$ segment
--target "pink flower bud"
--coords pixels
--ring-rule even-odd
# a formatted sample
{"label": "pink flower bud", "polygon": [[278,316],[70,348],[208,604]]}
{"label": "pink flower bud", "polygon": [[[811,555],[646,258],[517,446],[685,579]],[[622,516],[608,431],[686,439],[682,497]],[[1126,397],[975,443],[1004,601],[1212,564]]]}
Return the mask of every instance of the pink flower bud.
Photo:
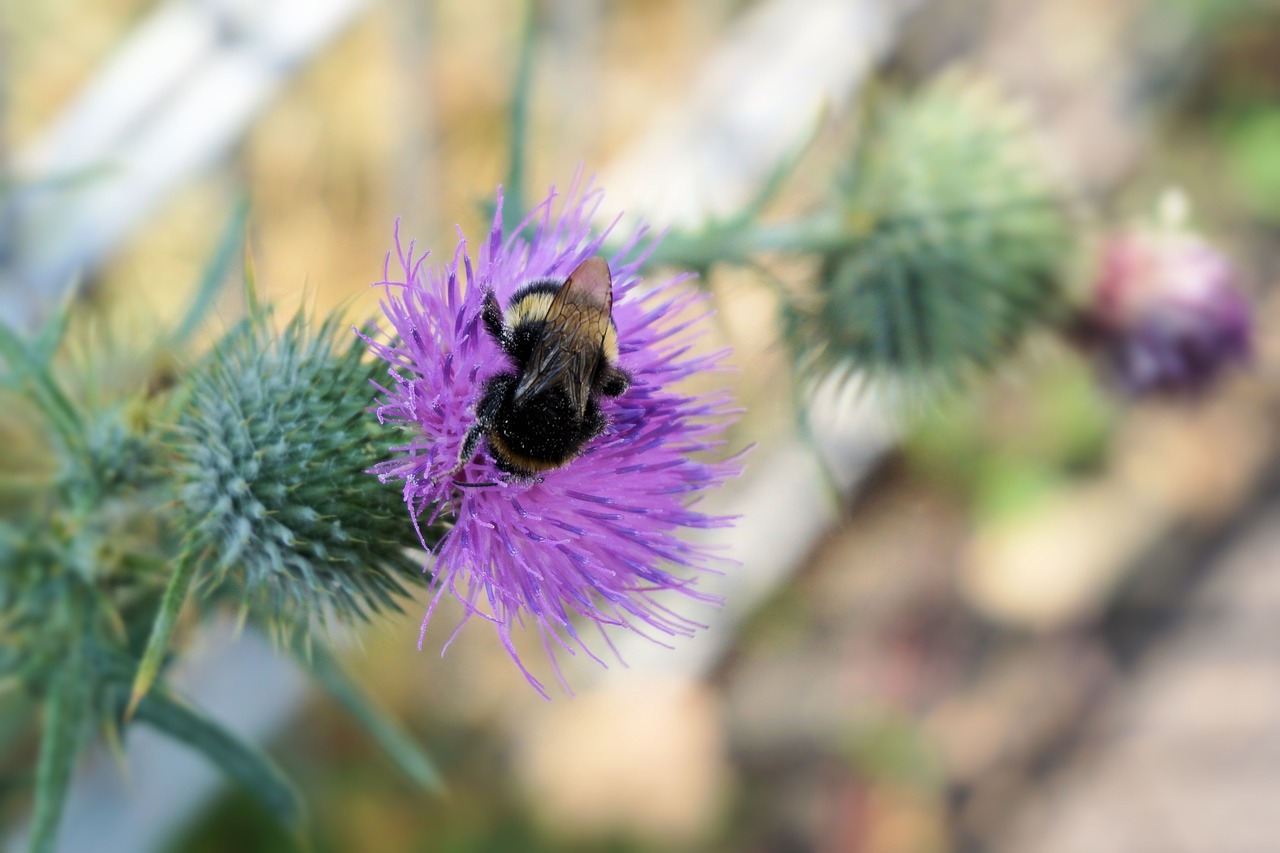
{"label": "pink flower bud", "polygon": [[1082,338],[1118,386],[1129,395],[1199,391],[1209,386],[1229,365],[1246,361],[1251,351],[1251,307],[1237,285],[1236,271],[1226,257],[1196,234],[1177,231],[1136,230],[1113,237],[1106,246],[1092,302],[1081,321]]}

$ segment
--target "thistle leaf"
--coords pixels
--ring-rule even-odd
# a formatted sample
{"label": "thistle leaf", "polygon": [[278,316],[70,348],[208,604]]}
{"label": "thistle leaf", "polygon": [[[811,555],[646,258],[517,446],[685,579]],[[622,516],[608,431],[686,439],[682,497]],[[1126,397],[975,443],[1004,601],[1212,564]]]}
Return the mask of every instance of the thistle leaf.
{"label": "thistle leaf", "polygon": [[125,715],[127,719],[132,717],[140,702],[147,694],[157,677],[167,652],[177,618],[183,608],[199,562],[188,554],[183,554],[178,560],[159,606],[148,642],[133,682],[130,701]]}
{"label": "thistle leaf", "polygon": [[9,365],[13,379],[19,387],[25,385],[33,400],[69,448],[78,448],[82,443],[83,424],[79,413],[53,377],[46,363],[42,362],[36,349],[5,323],[0,322],[0,355]]}
{"label": "thistle leaf", "polygon": [[316,678],[350,716],[360,723],[374,740],[409,778],[424,790],[440,795],[446,794],[446,790],[441,774],[433,761],[412,736],[372,702],[362,689],[350,679],[327,650],[315,645],[306,660]]}
{"label": "thistle leaf", "polygon": [[252,248],[246,232],[243,244],[242,269],[247,311],[250,318],[256,323],[265,320],[267,310],[260,298],[257,282],[256,267],[252,252]]}
{"label": "thistle leaf", "polygon": [[31,853],[47,853],[54,850],[57,831],[78,750],[80,735],[90,708],[88,682],[82,643],[72,642],[68,656],[54,680],[47,701],[37,769],[34,814],[30,843]]}
{"label": "thistle leaf", "polygon": [[46,367],[50,365],[65,336],[69,323],[72,309],[79,296],[79,287],[73,284],[63,295],[57,308],[37,333],[30,347],[33,363]]}
{"label": "thistle leaf", "polygon": [[270,758],[191,706],[178,700],[162,688],[157,688],[146,695],[138,705],[135,718],[198,751],[256,798],[278,822],[299,837],[307,822],[305,805],[294,785]]}
{"label": "thistle leaf", "polygon": [[226,282],[233,260],[244,238],[249,209],[248,198],[242,196],[235,205],[202,276],[194,298],[186,314],[171,338],[173,345],[179,346],[187,342],[209,311]]}

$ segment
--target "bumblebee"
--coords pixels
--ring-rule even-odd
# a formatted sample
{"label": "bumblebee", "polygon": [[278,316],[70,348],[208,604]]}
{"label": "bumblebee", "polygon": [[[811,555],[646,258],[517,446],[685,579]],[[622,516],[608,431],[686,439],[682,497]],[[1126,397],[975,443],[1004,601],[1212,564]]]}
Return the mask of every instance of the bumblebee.
{"label": "bumblebee", "polygon": [[617,330],[612,318],[612,279],[606,260],[595,256],[583,261],[565,280],[537,279],[522,286],[510,299],[504,315],[493,291],[486,292],[482,313],[484,327],[505,353],[513,369],[488,378],[476,410],[476,419],[464,437],[455,472],[474,456],[483,437],[497,468],[520,480],[535,480],[540,473],[566,465],[579,455],[585,445],[605,430],[607,423],[599,404],[599,397],[618,397],[630,387],[630,375],[617,367],[618,349]]}

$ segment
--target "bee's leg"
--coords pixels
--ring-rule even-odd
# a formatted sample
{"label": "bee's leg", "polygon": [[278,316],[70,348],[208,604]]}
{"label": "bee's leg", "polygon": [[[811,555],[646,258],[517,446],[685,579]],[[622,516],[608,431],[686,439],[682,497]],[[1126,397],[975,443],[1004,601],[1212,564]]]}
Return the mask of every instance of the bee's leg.
{"label": "bee's leg", "polygon": [[626,392],[630,386],[630,376],[627,372],[612,366],[606,368],[600,388],[600,393],[609,397],[616,397]]}
{"label": "bee's leg", "polygon": [[509,373],[499,373],[486,381],[483,395],[476,409],[476,420],[468,429],[463,439],[454,473],[458,471],[475,455],[481,440],[493,427],[504,398],[514,386],[516,382],[516,375]]}
{"label": "bee's leg", "polygon": [[486,428],[478,421],[470,426],[465,435],[458,455],[457,464],[454,469],[455,472],[461,469],[475,454],[481,440],[486,432]]}
{"label": "bee's leg", "polygon": [[491,428],[495,422],[504,400],[507,395],[514,390],[517,383],[517,376],[510,372],[503,372],[494,375],[485,382],[484,393],[476,409],[477,423],[484,425],[486,429]]}
{"label": "bee's leg", "polygon": [[509,346],[509,335],[504,325],[501,307],[493,290],[489,290],[485,293],[482,312],[482,320],[487,330],[493,339],[505,349]]}
{"label": "bee's leg", "polygon": [[584,415],[583,430],[583,443],[590,441],[603,433],[607,426],[607,421],[595,400],[590,400]]}

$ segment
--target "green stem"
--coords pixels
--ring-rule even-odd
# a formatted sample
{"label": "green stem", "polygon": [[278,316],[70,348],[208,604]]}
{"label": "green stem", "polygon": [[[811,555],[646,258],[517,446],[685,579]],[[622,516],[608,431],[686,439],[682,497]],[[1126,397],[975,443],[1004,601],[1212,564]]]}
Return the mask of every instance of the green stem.
{"label": "green stem", "polygon": [[12,476],[0,475],[0,497],[24,497],[43,493],[49,490],[49,485],[46,477],[14,475]]}
{"label": "green stem", "polygon": [[849,227],[834,216],[819,215],[782,223],[765,224],[753,223],[723,229],[711,228],[698,232],[671,232],[659,243],[648,263],[705,269],[716,262],[746,263],[759,253],[826,254],[848,247],[855,239]]}
{"label": "green stem", "polygon": [[406,775],[422,788],[438,795],[445,794],[445,787],[439,771],[432,760],[412,736],[371,701],[360,687],[349,678],[330,652],[316,644],[303,655],[303,650],[298,650],[299,657],[308,663],[316,678],[333,697],[377,742]]}
{"label": "green stem", "polygon": [[12,372],[25,388],[70,451],[77,451],[82,445],[83,426],[79,414],[51,373],[47,364],[41,363],[26,341],[8,326],[0,321],[0,357],[7,361]]}
{"label": "green stem", "polygon": [[229,275],[237,250],[247,238],[246,229],[249,211],[248,197],[242,194],[237,200],[218,240],[212,256],[207,263],[186,314],[176,329],[169,337],[169,345],[176,348],[186,344],[199,328],[212,308]]}
{"label": "green stem", "polygon": [[865,221],[859,223],[837,211],[830,210],[786,222],[765,224],[747,220],[737,220],[724,224],[713,224],[700,231],[671,231],[660,242],[647,263],[701,269],[705,269],[718,262],[745,264],[759,253],[772,253],[820,256],[850,250],[871,234],[903,226],[918,225],[923,222],[968,217],[1062,204],[1060,200],[1049,197],[1012,198],[998,204],[935,211],[898,213],[894,215],[865,215]]}
{"label": "green stem", "polygon": [[533,60],[537,29],[536,0],[526,0],[513,91],[510,116],[510,134],[511,143],[507,172],[504,186],[503,233],[509,238],[528,212],[525,197],[529,111],[532,89]]}

